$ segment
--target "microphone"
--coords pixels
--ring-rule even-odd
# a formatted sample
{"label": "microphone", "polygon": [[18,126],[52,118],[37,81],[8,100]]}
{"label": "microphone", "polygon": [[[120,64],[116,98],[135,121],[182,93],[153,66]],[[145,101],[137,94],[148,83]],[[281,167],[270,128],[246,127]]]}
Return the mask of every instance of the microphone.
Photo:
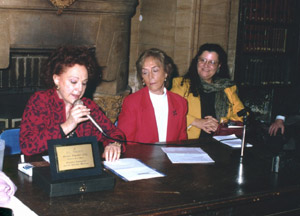
{"label": "microphone", "polygon": [[247,121],[247,108],[245,108],[243,109],[238,112],[237,111],[237,115],[240,117],[243,117],[243,135],[242,139],[241,148],[240,163],[244,162],[243,161],[244,152],[245,144],[246,127]]}
{"label": "microphone", "polygon": [[[98,130],[106,136],[107,136],[106,134],[96,121],[89,115],[86,116],[89,118],[89,119],[94,125]],[[73,104],[73,106],[80,105],[84,105],[83,101],[79,99],[77,99]]]}
{"label": "microphone", "polygon": [[[165,145],[167,144],[163,144],[149,143],[143,142],[129,141],[125,139],[126,140],[123,140],[111,137],[104,132],[103,130],[93,118],[89,115],[86,116],[89,118],[89,119],[94,125],[103,135],[109,139],[119,142],[125,143],[127,142],[139,144],[148,145]],[[84,105],[83,101],[79,99],[78,99],[74,101],[73,106],[80,105]],[[173,144],[169,144],[167,145],[171,145]]]}

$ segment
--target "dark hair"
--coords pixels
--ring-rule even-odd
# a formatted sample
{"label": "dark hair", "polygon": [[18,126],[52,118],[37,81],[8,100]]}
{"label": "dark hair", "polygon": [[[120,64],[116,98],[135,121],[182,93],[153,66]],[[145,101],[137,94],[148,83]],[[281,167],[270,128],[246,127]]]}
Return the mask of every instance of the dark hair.
{"label": "dark hair", "polygon": [[155,48],[151,48],[151,49],[146,50],[142,53],[141,54],[136,62],[136,67],[139,79],[142,80],[142,69],[146,58],[151,57],[152,57],[157,60],[162,64],[164,70],[167,74],[167,77],[165,82],[164,85],[167,89],[169,89],[170,83],[170,78],[172,78],[174,73],[177,73],[177,68],[173,61],[171,57],[170,57],[163,51],[159,49]]}
{"label": "dark hair", "polygon": [[101,69],[98,65],[94,55],[93,51],[86,47],[66,46],[60,46],[51,53],[43,68],[42,76],[44,83],[47,87],[51,88],[55,86],[53,79],[53,74],[59,75],[63,73],[67,67],[71,67],[77,64],[85,66],[88,72],[88,76],[89,82],[92,81],[94,82],[95,80],[100,81],[101,75]]}
{"label": "dark hair", "polygon": [[204,51],[212,52],[216,52],[218,55],[218,59],[220,66],[218,73],[215,74],[212,79],[216,79],[216,77],[223,78],[230,78],[229,75],[229,71],[227,61],[227,55],[223,48],[220,45],[216,44],[212,44],[206,43],[201,46],[198,51],[196,55],[192,60],[188,70],[186,74],[184,75],[183,80],[181,84],[182,85],[185,80],[189,80],[190,84],[189,94],[190,93],[191,93],[196,97],[199,95],[202,90],[202,86],[200,78],[198,74],[197,67],[199,56],[201,56]]}

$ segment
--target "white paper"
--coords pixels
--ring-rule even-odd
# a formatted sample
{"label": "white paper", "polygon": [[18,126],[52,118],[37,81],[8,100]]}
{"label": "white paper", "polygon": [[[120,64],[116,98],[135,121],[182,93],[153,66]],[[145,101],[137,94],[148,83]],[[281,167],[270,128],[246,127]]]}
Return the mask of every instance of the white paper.
{"label": "white paper", "polygon": [[165,152],[172,163],[212,163],[215,161],[211,159],[209,155],[200,148],[198,147],[162,147],[162,150]]}
{"label": "white paper", "polygon": [[[242,140],[235,135],[236,134],[230,134],[232,135],[220,136],[213,136],[213,138],[219,141],[224,144],[229,146],[233,148],[241,148]],[[251,147],[254,145],[247,143],[246,143],[245,147]]]}
{"label": "white paper", "polygon": [[164,177],[165,175],[156,171],[138,160],[133,158],[123,158],[125,159],[120,159],[114,162],[112,162],[104,161],[103,163],[106,168],[109,169],[118,175],[123,179],[127,181],[131,181],[159,177]]}
{"label": "white paper", "polygon": [[48,155],[46,155],[44,156],[41,157],[50,164],[50,160]]}
{"label": "white paper", "polygon": [[199,147],[162,147],[161,149],[167,154],[171,153],[175,153],[190,154],[199,154],[203,153],[207,154]]}
{"label": "white paper", "polygon": [[16,216],[39,216],[36,213],[29,208],[21,201],[16,197],[14,196],[12,196],[10,200],[7,204],[3,205],[0,206],[3,207],[9,208],[13,210],[13,215]]}

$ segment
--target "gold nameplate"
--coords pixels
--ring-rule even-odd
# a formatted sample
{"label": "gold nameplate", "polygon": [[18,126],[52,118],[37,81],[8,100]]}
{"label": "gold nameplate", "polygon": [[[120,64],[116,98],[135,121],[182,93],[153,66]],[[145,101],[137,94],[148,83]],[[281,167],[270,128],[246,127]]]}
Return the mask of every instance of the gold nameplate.
{"label": "gold nameplate", "polygon": [[52,180],[73,179],[79,177],[84,177],[97,176],[102,173],[102,168],[98,142],[95,136],[88,136],[86,137],[78,137],[63,139],[53,139],[47,141],[48,146],[48,150],[50,162],[50,166],[51,176]]}
{"label": "gold nameplate", "polygon": [[60,172],[70,170],[79,169],[92,168],[95,166],[93,158],[92,145],[90,144],[79,144],[81,145],[65,146],[60,146],[56,147],[57,160],[58,164],[57,171]]}

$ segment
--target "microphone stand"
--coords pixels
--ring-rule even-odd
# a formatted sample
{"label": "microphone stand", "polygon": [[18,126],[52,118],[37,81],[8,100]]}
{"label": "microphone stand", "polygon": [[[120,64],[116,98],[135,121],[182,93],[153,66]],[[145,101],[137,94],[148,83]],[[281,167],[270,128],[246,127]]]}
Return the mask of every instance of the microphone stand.
{"label": "microphone stand", "polygon": [[247,118],[247,114],[246,112],[243,116],[243,134],[241,146],[241,150],[240,161],[241,164],[243,161],[244,152],[245,144],[245,138],[246,132]]}

